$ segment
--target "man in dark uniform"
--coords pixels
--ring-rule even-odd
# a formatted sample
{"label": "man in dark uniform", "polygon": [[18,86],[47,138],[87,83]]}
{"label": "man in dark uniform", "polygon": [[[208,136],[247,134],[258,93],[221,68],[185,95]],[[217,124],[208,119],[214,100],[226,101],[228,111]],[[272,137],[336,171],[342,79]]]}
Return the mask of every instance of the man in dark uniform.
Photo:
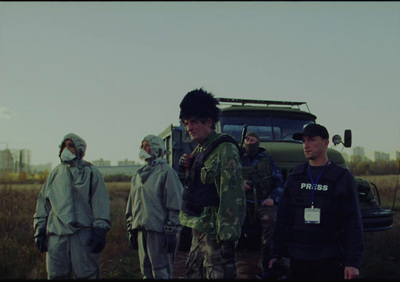
{"label": "man in dark uniform", "polygon": [[275,224],[277,211],[279,202],[283,189],[283,179],[279,169],[276,164],[271,155],[267,154],[265,149],[260,146],[260,136],[255,132],[252,131],[247,133],[244,142],[245,153],[242,162],[244,181],[244,188],[246,193],[247,213],[251,224],[256,224],[261,226],[261,256],[259,262],[259,266],[263,272],[256,274],[256,278],[263,279],[270,278],[270,272],[268,268],[268,256],[272,250],[272,236]]}
{"label": "man in dark uniform", "polygon": [[270,269],[283,254],[286,246],[290,259],[290,278],[297,279],[354,279],[359,277],[359,270],[364,249],[362,220],[356,186],[354,178],[348,170],[339,166],[328,159],[327,152],[329,141],[329,134],[325,127],[318,124],[309,124],[304,128],[303,132],[294,134],[293,139],[302,141],[305,156],[310,162],[296,166],[287,179],[278,211],[274,235],[274,246],[269,265]]}

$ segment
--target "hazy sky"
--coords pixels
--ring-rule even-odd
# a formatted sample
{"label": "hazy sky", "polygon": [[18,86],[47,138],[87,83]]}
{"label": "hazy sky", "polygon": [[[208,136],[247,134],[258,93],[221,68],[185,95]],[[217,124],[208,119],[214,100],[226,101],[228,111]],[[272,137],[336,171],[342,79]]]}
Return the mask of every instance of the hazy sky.
{"label": "hazy sky", "polygon": [[[171,124],[178,125],[179,103],[188,91],[201,87],[219,97],[293,101],[306,101],[311,111],[318,117],[317,121],[327,127],[331,135],[343,133],[345,129],[351,129],[353,134],[353,147],[362,146],[372,160],[374,150],[390,153],[392,160],[400,147],[400,2],[20,2],[0,2],[0,148],[26,148],[31,150],[31,164],[51,163],[55,166],[58,162],[58,145],[65,134],[73,132],[84,138],[88,144],[85,160],[92,161],[102,158],[116,165],[117,161],[126,159],[138,161],[138,148],[143,137],[148,134],[157,135]],[[349,155],[353,149],[344,149]]]}

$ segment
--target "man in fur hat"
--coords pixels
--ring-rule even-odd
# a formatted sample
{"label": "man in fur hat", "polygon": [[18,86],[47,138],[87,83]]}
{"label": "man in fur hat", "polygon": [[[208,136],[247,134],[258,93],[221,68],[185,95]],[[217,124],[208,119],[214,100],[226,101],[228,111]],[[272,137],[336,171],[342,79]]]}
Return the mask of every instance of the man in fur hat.
{"label": "man in fur hat", "polygon": [[220,103],[211,94],[199,88],[186,94],[180,105],[180,118],[192,140],[197,142],[198,146],[192,156],[183,157],[183,165],[191,169],[185,182],[183,195],[182,210],[179,217],[182,225],[192,228],[192,243],[187,262],[185,278],[194,279],[235,279],[237,274],[236,267],[236,255],[235,251],[236,245],[241,235],[241,228],[244,221],[246,206],[241,163],[238,145],[230,135],[215,133],[215,123],[219,121],[220,109],[216,106]]}

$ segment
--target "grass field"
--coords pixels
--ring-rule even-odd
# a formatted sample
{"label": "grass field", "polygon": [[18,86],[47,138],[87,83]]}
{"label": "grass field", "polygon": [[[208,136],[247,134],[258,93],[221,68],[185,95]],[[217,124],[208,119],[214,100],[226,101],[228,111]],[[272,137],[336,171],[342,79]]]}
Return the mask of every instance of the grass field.
{"label": "grass field", "polygon": [[[46,279],[45,256],[38,251],[33,241],[33,216],[35,212],[37,196],[42,186],[32,184],[20,185],[0,184],[0,241],[0,279]],[[126,230],[125,207],[129,191],[129,183],[106,183],[111,201],[111,212],[112,228],[107,236],[107,244],[101,255],[101,279],[141,279],[137,254],[130,247]],[[400,219],[399,212],[400,200],[399,191],[396,202],[394,225],[390,230],[370,233],[365,233],[365,242],[366,248],[362,262],[361,273],[362,278],[379,279],[400,279],[400,241],[398,237],[400,233]],[[383,208],[392,208],[394,191],[397,181],[397,176],[364,176],[369,180],[375,183],[379,189]]]}
{"label": "grass field", "polygon": [[[32,184],[30,185],[0,185],[0,198],[1,202],[0,217],[0,232],[1,236],[0,247],[0,279],[46,279],[47,275],[45,267],[45,254],[41,254],[37,249],[34,242],[33,217],[36,207],[36,202],[41,186]],[[107,243],[105,248],[101,254],[101,273],[100,277],[103,279],[141,279],[142,277],[140,273],[137,252],[132,251],[129,244],[126,228],[126,223],[124,215],[127,198],[129,193],[130,183],[110,183],[106,185],[109,191],[111,203],[111,215],[112,227],[110,231],[107,235]]]}
{"label": "grass field", "polygon": [[[365,250],[362,263],[361,270],[362,277],[369,279],[400,279],[400,242],[399,238],[400,230],[400,191],[397,191],[396,202],[394,209],[395,211],[393,226],[391,229],[378,232],[371,232],[365,233]],[[396,185],[398,184],[399,176],[395,175],[380,175],[378,176],[357,176],[360,178],[364,178],[377,185],[380,195],[382,207],[392,209],[393,201]]]}

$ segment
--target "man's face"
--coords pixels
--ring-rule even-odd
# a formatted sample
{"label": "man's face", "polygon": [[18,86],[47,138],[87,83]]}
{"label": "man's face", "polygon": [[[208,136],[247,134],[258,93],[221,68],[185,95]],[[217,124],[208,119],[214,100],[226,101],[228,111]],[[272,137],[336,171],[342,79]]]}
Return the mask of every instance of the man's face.
{"label": "man's face", "polygon": [[74,153],[72,154],[76,155],[76,149],[74,144],[72,140],[71,139],[67,139],[64,141],[64,145],[66,145],[63,147],[67,147],[71,153]]}
{"label": "man's face", "polygon": [[185,127],[192,141],[195,141],[199,143],[199,144],[203,144],[205,140],[213,130],[212,127],[211,129],[213,123],[211,118],[208,118],[206,122],[204,123],[198,119],[193,117],[190,117],[192,118],[182,120]]}
{"label": "man's face", "polygon": [[248,136],[247,138],[246,136],[245,143],[245,144],[249,144],[248,145],[256,143],[258,141],[256,137],[252,136]]}
{"label": "man's face", "polygon": [[320,158],[324,156],[326,153],[327,148],[329,141],[328,139],[324,139],[320,136],[313,136],[315,137],[307,136],[303,136],[302,140],[304,153],[306,158],[310,160],[315,160]]}
{"label": "man's face", "polygon": [[146,151],[150,156],[151,154],[151,148],[149,142],[147,140],[143,140],[142,143],[142,149]]}

